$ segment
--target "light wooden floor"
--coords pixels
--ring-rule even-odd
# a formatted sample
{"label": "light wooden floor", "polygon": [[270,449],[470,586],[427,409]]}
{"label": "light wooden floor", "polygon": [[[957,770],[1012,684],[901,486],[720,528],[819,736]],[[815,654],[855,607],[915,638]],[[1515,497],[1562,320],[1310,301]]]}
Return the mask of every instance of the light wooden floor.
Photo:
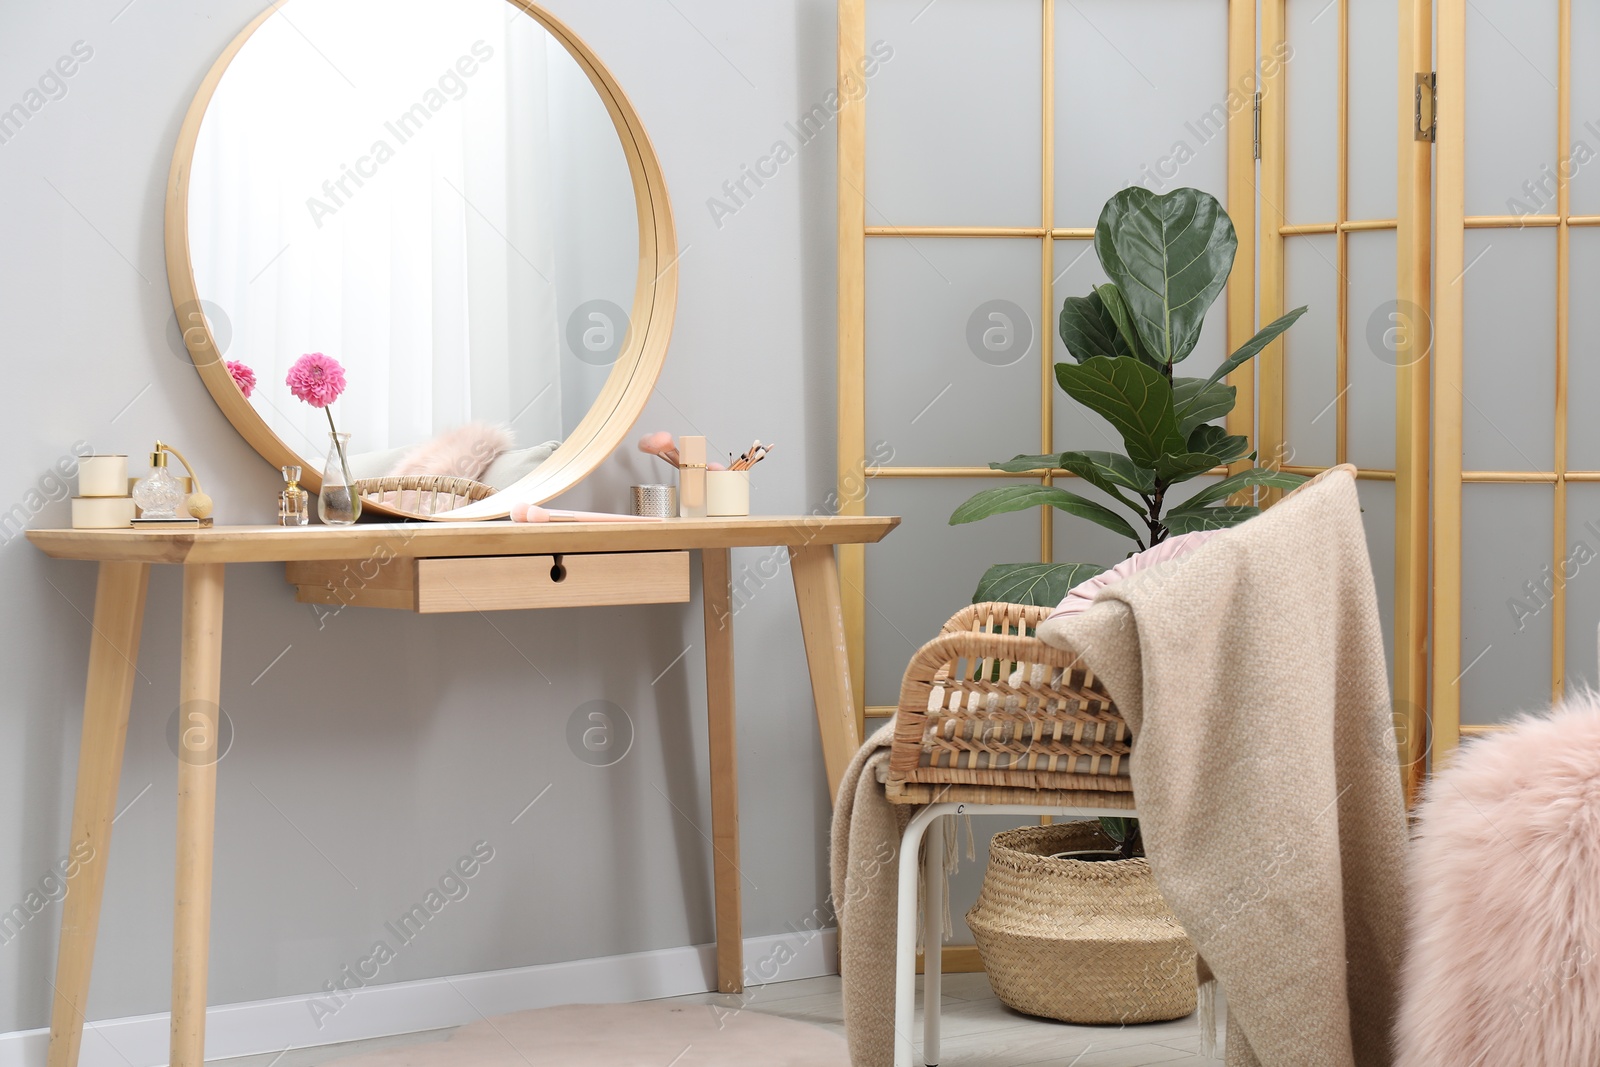
{"label": "light wooden floor", "polygon": [[[1010,1011],[995,999],[983,974],[945,975],[943,1067],[1137,1067],[1167,1063],[1177,1067],[1215,1067],[1223,1062],[1199,1055],[1199,1033],[1195,1016],[1170,1022],[1126,1027],[1080,1027],[1039,1020]],[[756,987],[739,996],[706,993],[674,998],[677,1002],[714,1004],[757,1011],[811,1023],[843,1035],[840,979],[833,976]],[[288,1052],[277,1055],[210,1061],[221,1067],[317,1067],[361,1052],[448,1039],[448,1029]]]}

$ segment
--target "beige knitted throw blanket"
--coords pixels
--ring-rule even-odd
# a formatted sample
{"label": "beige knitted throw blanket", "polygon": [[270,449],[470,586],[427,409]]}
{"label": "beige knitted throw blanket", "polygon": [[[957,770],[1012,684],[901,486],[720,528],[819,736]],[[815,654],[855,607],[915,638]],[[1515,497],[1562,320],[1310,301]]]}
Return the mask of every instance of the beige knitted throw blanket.
{"label": "beige knitted throw blanket", "polygon": [[831,835],[831,897],[838,922],[845,1022],[852,1067],[891,1067],[893,1060],[893,1029],[897,908],[898,844],[914,808],[889,803],[879,773],[887,763],[894,725],[893,719],[867,740],[848,766],[835,801]]}
{"label": "beige knitted throw blanket", "polygon": [[[1407,835],[1376,597],[1352,468],[1335,468],[1262,515],[1184,556],[1105,588],[1090,611],[1040,628],[1047,642],[1078,650],[1106,685],[1135,734],[1131,774],[1148,854],[1158,886],[1228,995],[1228,1067],[1388,1067],[1403,928]],[[906,814],[888,803],[871,764],[888,739],[881,730],[854,760],[836,803],[832,845],[834,901],[839,915],[847,1029],[854,1067],[887,1067],[891,1062],[895,900],[893,848]]]}

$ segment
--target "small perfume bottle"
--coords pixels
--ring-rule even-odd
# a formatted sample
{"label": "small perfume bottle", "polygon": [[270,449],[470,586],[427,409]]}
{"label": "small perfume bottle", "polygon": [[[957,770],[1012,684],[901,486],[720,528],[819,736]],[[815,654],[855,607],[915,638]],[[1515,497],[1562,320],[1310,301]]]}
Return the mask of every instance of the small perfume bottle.
{"label": "small perfume bottle", "polygon": [[148,520],[177,520],[177,507],[184,501],[185,493],[183,483],[169,472],[166,447],[158,440],[154,450],[150,455],[151,471],[134,486],[132,496],[140,511],[142,518]]}
{"label": "small perfume bottle", "polygon": [[301,474],[301,467],[293,465],[288,465],[280,468],[286,484],[280,494],[279,503],[279,524],[285,526],[307,525],[309,517],[308,500],[309,493],[297,484]]}

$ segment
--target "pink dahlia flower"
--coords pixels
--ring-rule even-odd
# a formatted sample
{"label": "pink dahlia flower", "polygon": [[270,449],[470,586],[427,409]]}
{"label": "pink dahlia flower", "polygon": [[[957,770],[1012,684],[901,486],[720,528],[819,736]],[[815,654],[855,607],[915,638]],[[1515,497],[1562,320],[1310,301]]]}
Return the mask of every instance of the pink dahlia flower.
{"label": "pink dahlia flower", "polygon": [[241,361],[228,360],[225,364],[234,382],[245,398],[249,399],[258,381],[253,370]]}
{"label": "pink dahlia flower", "polygon": [[317,408],[326,408],[339,397],[346,385],[344,369],[338,361],[319,352],[303,354],[291,367],[287,376],[286,383],[294,396]]}

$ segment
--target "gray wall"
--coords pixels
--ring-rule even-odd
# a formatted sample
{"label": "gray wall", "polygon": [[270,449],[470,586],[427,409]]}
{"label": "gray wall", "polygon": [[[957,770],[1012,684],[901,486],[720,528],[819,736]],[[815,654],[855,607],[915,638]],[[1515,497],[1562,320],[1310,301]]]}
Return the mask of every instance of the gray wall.
{"label": "gray wall", "polygon": [[[497,851],[469,889],[385,970],[392,981],[707,942],[712,938],[699,605],[433,618],[350,609],[324,623],[295,602],[278,566],[230,567],[223,702],[237,735],[220,771],[211,1000],[224,1003],[318,990],[480,839]],[[35,526],[65,526],[69,515],[51,468],[78,442],[138,456],[157,436],[180,445],[200,467],[222,523],[269,522],[279,478],[232,432],[177,346],[164,272],[163,191],[176,130],[202,75],[262,0],[109,0],[51,5],[7,1],[0,13],[0,108],[8,107],[79,40],[94,54],[0,151],[0,202],[7,208],[0,254],[0,326],[12,413],[0,426],[0,510],[19,504]],[[756,435],[787,445],[755,477],[756,508],[789,513],[819,506],[833,482],[833,149],[831,129],[717,226],[705,202],[832,87],[834,10],[831,0],[609,0],[604,4],[550,3],[607,61],[649,127],[674,193],[683,257],[677,332],[657,395],[639,428],[710,433],[715,450],[739,449]],[[0,907],[21,900],[62,855],[67,838],[94,580],[91,565],[51,561],[9,532],[0,548],[0,597],[7,606],[0,655]],[[747,934],[776,933],[805,918],[823,898],[828,807],[791,590],[785,573],[753,595],[737,619]],[[162,568],[152,582],[122,784],[90,1018],[161,1012],[168,1005],[175,764],[164,733],[175,708],[179,573]],[[60,905],[52,905],[0,950],[0,1032],[46,1025]],[[569,715],[596,698],[625,709],[637,734],[627,758],[603,770],[574,759],[565,740]],[[568,502],[619,509],[626,485],[663,473],[626,449]],[[757,567],[764,554],[738,552],[734,566]],[[514,825],[511,820],[547,785],[551,790]]]}

